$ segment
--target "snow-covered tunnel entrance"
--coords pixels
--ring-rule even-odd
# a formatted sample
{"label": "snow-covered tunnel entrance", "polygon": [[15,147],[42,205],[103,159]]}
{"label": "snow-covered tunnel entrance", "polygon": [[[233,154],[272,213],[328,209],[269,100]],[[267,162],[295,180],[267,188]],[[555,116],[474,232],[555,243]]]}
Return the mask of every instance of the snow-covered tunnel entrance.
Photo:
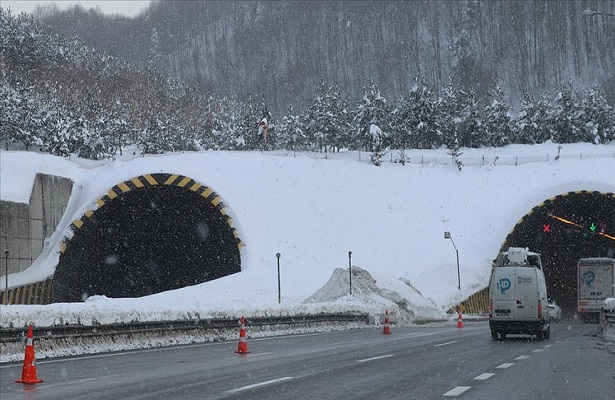
{"label": "snow-covered tunnel entrance", "polygon": [[53,280],[52,302],[69,302],[82,301],[93,295],[103,295],[116,298],[143,296],[201,283],[239,272],[241,268],[239,251],[242,245],[220,198],[212,189],[184,176],[160,173],[140,176],[118,184],[97,201],[97,209],[87,212],[71,225],[73,236],[65,240]]}
{"label": "snow-covered tunnel entrance", "polygon": [[509,234],[502,247],[502,251],[511,247],[528,247],[532,251],[541,253],[547,282],[549,296],[556,299],[564,314],[570,316],[576,312],[577,285],[576,271],[578,259],[585,257],[615,257],[615,194],[592,191],[575,191],[556,196],[533,208],[525,217],[520,220]]}

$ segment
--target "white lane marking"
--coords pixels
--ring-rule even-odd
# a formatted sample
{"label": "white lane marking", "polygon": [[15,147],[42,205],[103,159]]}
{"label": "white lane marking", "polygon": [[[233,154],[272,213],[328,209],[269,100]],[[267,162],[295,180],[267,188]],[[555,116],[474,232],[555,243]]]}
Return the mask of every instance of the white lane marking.
{"label": "white lane marking", "polygon": [[443,394],[442,396],[451,396],[451,397],[460,395],[472,387],[468,386],[457,386],[457,387]]}
{"label": "white lane marking", "polygon": [[522,360],[530,358],[530,356],[528,355],[524,355],[520,356],[514,359],[517,360]]}
{"label": "white lane marking", "polygon": [[283,338],[286,339],[292,339],[302,337],[307,337],[312,336],[323,335],[323,333],[321,332],[313,332],[315,333],[310,333],[286,335],[272,336],[257,338],[250,338],[252,342],[253,341],[263,341],[279,339]]}
{"label": "white lane marking", "polygon": [[356,362],[360,363],[370,361],[386,358],[394,356],[392,355],[394,354],[389,354],[387,355],[386,355],[375,357],[370,358],[366,359],[357,360]]}
{"label": "white lane marking", "polygon": [[293,379],[292,377],[283,377],[281,378],[275,379],[258,383],[250,385],[245,386],[238,388],[226,391],[225,393],[229,393],[230,394],[252,389],[263,386],[288,380]]}
{"label": "white lane marking", "polygon": [[474,380],[486,380],[495,375],[494,373],[484,373],[474,378]]}
{"label": "white lane marking", "polygon": [[532,352],[542,352],[545,350],[543,349],[536,349],[532,350]]}
{"label": "white lane marking", "polygon": [[552,344],[548,344],[543,347],[547,348],[551,346],[551,345]]}
{"label": "white lane marking", "polygon": [[251,354],[251,358],[257,356],[269,355],[273,353],[271,352],[265,352],[261,353],[253,353]]}
{"label": "white lane marking", "polygon": [[495,368],[501,369],[505,369],[510,367],[514,365],[514,363],[504,363],[500,365]]}
{"label": "white lane marking", "polygon": [[355,342],[359,342],[361,340],[357,339],[355,340],[343,341],[341,342],[329,343],[329,345],[337,345],[351,343]]}
{"label": "white lane marking", "polygon": [[449,342],[443,343],[435,345],[433,346],[436,347],[444,346],[456,343],[458,343],[458,341],[453,341]]}

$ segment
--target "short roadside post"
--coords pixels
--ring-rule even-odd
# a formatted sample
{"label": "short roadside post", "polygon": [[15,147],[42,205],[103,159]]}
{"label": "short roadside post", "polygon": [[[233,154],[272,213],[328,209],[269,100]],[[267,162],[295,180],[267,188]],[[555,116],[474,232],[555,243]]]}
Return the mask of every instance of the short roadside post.
{"label": "short roadside post", "polygon": [[9,291],[8,282],[8,264],[9,254],[9,250],[5,250],[4,255],[5,253],[5,293],[4,304],[8,304]]}
{"label": "short roadside post", "polygon": [[277,269],[278,287],[278,303],[281,303],[281,292],[280,273],[280,259],[281,255],[280,253],[276,253],[277,261]]}
{"label": "short roadside post", "polygon": [[458,250],[455,245],[451,234],[447,231],[445,232],[444,233],[444,238],[446,239],[450,239],[453,245],[456,252],[457,263],[458,281],[458,288],[460,291],[460,279],[459,260],[459,255]]}
{"label": "short roadside post", "polygon": [[348,252],[349,264],[349,277],[350,295],[352,295],[352,272],[351,259],[352,251],[350,251]]}

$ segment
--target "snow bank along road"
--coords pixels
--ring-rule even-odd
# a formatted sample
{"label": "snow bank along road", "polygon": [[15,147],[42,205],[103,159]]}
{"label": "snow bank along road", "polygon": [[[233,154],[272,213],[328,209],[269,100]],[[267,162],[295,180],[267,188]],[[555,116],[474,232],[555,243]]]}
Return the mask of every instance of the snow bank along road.
{"label": "snow bank along road", "polygon": [[369,328],[323,334],[310,334],[248,340],[249,355],[234,354],[238,345],[234,342],[214,343],[42,361],[37,363],[38,376],[44,383],[27,386],[14,383],[21,375],[21,363],[0,366],[1,398],[37,400],[94,399],[184,399],[188,398],[211,399],[287,399],[291,398],[338,399],[440,399],[444,396],[465,399],[572,398],[611,399],[615,397],[615,383],[613,379],[613,354],[599,348],[600,342],[588,334],[596,326],[574,323],[554,324],[551,340],[539,341],[519,336],[500,341],[491,341],[487,322],[476,322],[459,329],[449,323],[433,326],[392,328],[392,335],[382,335],[382,328]]}

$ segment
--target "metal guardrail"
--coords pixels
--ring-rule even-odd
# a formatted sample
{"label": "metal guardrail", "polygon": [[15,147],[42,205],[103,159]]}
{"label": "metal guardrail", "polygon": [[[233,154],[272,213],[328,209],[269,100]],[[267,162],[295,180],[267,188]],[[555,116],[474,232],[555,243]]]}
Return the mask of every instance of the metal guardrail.
{"label": "metal guardrail", "polygon": [[[212,330],[239,327],[239,318],[225,319],[209,319],[141,322],[101,325],[65,325],[46,327],[33,327],[35,338],[57,340],[57,339],[104,336],[110,336],[145,333],[168,332],[172,331],[179,332],[194,330]],[[289,327],[315,323],[362,322],[369,324],[369,314],[328,314],[258,317],[246,318],[246,326],[251,327],[280,326]],[[24,340],[27,327],[17,328],[0,328],[0,343],[18,342]]]}

